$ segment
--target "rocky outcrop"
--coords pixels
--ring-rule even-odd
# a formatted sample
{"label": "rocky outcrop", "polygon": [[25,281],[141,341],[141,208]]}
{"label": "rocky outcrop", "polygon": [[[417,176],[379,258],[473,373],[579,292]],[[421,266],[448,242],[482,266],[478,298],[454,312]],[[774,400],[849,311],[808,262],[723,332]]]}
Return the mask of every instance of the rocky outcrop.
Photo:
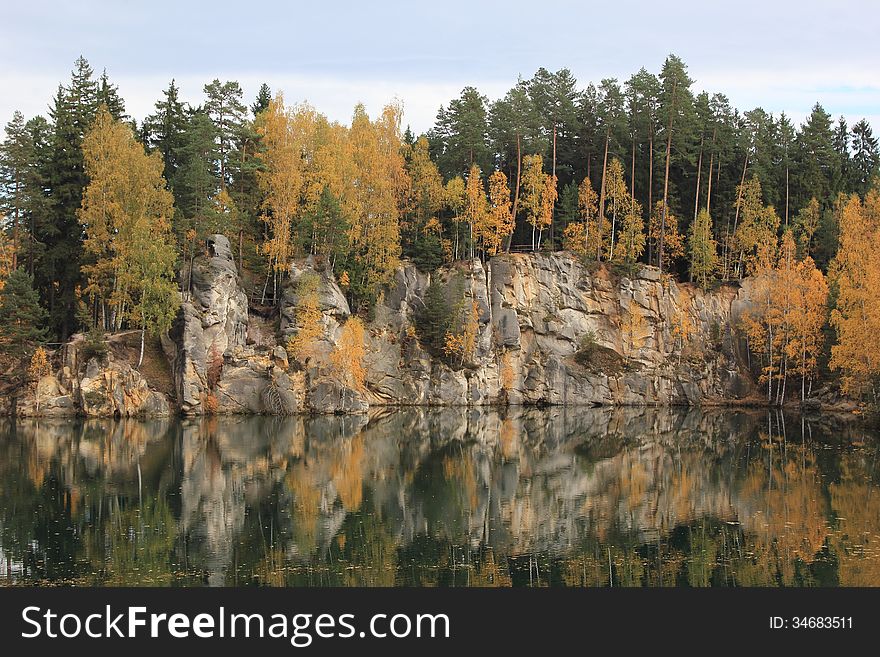
{"label": "rocky outcrop", "polygon": [[188,273],[188,289],[183,295],[180,312],[171,332],[174,347],[171,355],[172,367],[180,410],[187,415],[198,415],[206,411],[203,406],[213,392],[215,372],[208,373],[212,366],[215,370],[222,367],[222,362],[237,349],[245,346],[248,321],[248,299],[242,287],[228,239],[220,234],[208,237],[205,255],[194,258]]}
{"label": "rocky outcrop", "polygon": [[129,417],[142,416],[159,417],[171,415],[171,408],[168,398],[162,393],[151,388],[143,375],[124,360],[116,358],[111,350],[104,357],[89,354],[85,339],[78,334],[63,348],[61,368],[57,373],[41,377],[35,386],[27,390],[16,401],[15,413],[20,416],[65,417],[78,415],[88,417]]}
{"label": "rocky outcrop", "polygon": [[[404,260],[379,299],[365,331],[362,386],[343,374],[345,361],[335,357],[351,309],[328,264],[315,256],[294,262],[283,288],[277,316],[264,309],[249,314],[247,298],[227,238],[215,234],[182,277],[187,287],[177,319],[163,346],[170,362],[177,408],[183,415],[230,414],[362,413],[374,405],[621,405],[724,404],[753,399],[755,390],[734,329],[752,306],[752,282],[724,285],[706,293],[690,284],[680,284],[651,267],[615,268],[583,262],[569,253],[511,254],[459,263],[426,274]],[[123,358],[85,359],[75,341],[66,347],[62,371],[39,382],[35,390],[19,399],[14,412],[21,415],[163,415],[174,405]],[[468,347],[453,358],[429,349],[417,325],[433,284],[439,288],[449,311],[468,322]],[[283,345],[301,329],[298,307],[306,293],[320,310],[318,331],[307,356],[292,359]],[[463,331],[460,320],[452,331]]]}
{"label": "rocky outcrop", "polygon": [[[733,285],[706,293],[690,285],[678,284],[655,269],[642,266],[626,277],[601,266],[591,270],[569,253],[501,255],[484,264],[478,260],[426,274],[406,262],[397,270],[394,281],[375,311],[366,358],[366,399],[372,404],[484,405],[489,404],[595,404],[622,405],[723,403],[750,397],[754,387],[738,355],[738,341],[730,328],[750,305],[749,296]],[[472,352],[463,362],[451,364],[431,355],[421,344],[415,327],[417,313],[424,307],[426,292],[432,280],[442,288],[449,304],[475,308],[476,332]]]}

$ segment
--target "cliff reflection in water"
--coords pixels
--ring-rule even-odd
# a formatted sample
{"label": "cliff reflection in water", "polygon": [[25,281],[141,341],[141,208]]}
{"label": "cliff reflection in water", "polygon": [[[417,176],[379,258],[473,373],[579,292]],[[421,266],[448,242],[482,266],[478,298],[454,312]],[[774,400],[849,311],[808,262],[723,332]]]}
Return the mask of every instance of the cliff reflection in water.
{"label": "cliff reflection in water", "polygon": [[373,416],[298,418],[237,417],[182,421],[38,421],[0,424],[0,581],[8,583],[195,585],[552,585],[623,586],[692,585],[880,585],[880,495],[876,462],[878,442],[864,430],[774,413],[653,409],[468,409],[404,409]]}

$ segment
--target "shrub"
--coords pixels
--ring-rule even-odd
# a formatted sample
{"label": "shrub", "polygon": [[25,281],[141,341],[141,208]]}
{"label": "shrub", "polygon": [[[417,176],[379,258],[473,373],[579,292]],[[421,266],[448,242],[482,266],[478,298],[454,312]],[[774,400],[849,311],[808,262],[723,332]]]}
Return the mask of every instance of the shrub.
{"label": "shrub", "polygon": [[597,337],[594,331],[589,330],[581,337],[578,350],[575,353],[575,359],[579,364],[584,365],[589,364],[598,347]]}

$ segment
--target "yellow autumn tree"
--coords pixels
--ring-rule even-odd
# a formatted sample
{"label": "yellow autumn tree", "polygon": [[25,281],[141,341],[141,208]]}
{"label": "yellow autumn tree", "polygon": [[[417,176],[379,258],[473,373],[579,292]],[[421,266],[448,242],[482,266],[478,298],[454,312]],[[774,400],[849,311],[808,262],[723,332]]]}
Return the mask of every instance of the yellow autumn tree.
{"label": "yellow autumn tree", "polygon": [[876,185],[867,194],[863,203],[856,195],[851,196],[844,206],[840,218],[840,235],[839,250],[830,267],[829,275],[837,287],[837,299],[831,314],[831,322],[837,334],[837,344],[831,348],[831,368],[841,371],[844,392],[860,397],[868,392],[875,403],[878,399],[877,378],[880,373],[880,351],[871,337],[880,334],[880,248],[880,193]]}
{"label": "yellow autumn tree", "polygon": [[762,252],[771,242],[775,245],[781,221],[773,206],[763,205],[761,186],[758,177],[754,177],[739,187],[740,209],[738,223],[732,236],[732,252],[735,256],[734,273],[739,277],[753,273],[764,266],[761,259],[767,256]]}
{"label": "yellow autumn tree", "polygon": [[[12,271],[14,260],[14,252],[13,245],[6,235],[5,231],[0,230],[0,291],[4,287],[6,279]],[[2,216],[0,216],[0,225],[3,225]]]}
{"label": "yellow autumn tree", "polygon": [[633,197],[629,196],[629,200],[626,204],[624,217],[618,240],[618,245],[614,255],[615,259],[631,263],[635,263],[644,252],[646,240],[642,215],[642,207]]}
{"label": "yellow autumn tree", "polygon": [[257,180],[264,197],[262,219],[267,225],[267,237],[261,248],[268,259],[269,268],[277,277],[288,269],[293,253],[292,229],[299,211],[300,197],[304,182],[304,171],[302,134],[294,130],[291,112],[286,108],[282,94],[278,93],[270,102],[268,108],[259,115],[255,129],[262,139],[263,148],[257,155],[263,165],[257,173]]}
{"label": "yellow autumn tree", "polygon": [[527,222],[532,228],[532,249],[536,250],[540,243],[539,234],[550,225],[552,217],[552,205],[555,201],[555,180],[548,181],[549,176],[543,172],[543,162],[540,155],[530,155],[523,158],[522,189],[521,203]]}
{"label": "yellow autumn tree", "polygon": [[296,332],[287,339],[287,350],[290,356],[304,362],[317,354],[316,349],[319,341],[323,335],[323,318],[320,306],[319,289],[320,280],[315,274],[303,274],[297,283],[296,294],[295,312]]}
{"label": "yellow autumn tree", "polygon": [[465,198],[464,219],[468,225],[469,243],[469,257],[473,260],[475,253],[475,242],[478,238],[477,233],[482,232],[488,213],[488,206],[485,191],[483,185],[481,171],[479,165],[473,164],[470,169],[467,178]]}
{"label": "yellow autumn tree", "polygon": [[607,257],[608,261],[614,259],[615,243],[617,239],[618,217],[622,217],[631,204],[627,186],[624,179],[622,162],[617,158],[613,158],[608,168],[606,180],[605,208],[599,209],[603,217],[611,216],[611,231],[608,242]]}
{"label": "yellow autumn tree", "polygon": [[793,374],[801,376],[801,398],[805,399],[807,395],[807,381],[812,381],[817,369],[818,357],[824,346],[823,327],[827,317],[828,286],[824,274],[817,268],[811,256],[807,255],[796,264],[793,279],[794,286],[790,320],[791,335],[786,347],[786,356],[792,361],[789,369]]}
{"label": "yellow autumn tree", "polygon": [[466,186],[464,180],[459,176],[455,176],[446,183],[444,191],[444,199],[445,205],[452,213],[452,218],[454,230],[453,245],[453,259],[457,260],[459,255],[460,229],[460,225],[464,220],[463,214],[466,204]]}
{"label": "yellow autumn tree", "polygon": [[148,156],[128,125],[114,119],[102,105],[92,127],[84,138],[82,147],[85,171],[90,180],[84,191],[78,218],[85,233],[83,247],[90,260],[82,269],[89,282],[85,292],[100,304],[103,327],[119,329],[126,321],[141,330],[140,362],[143,358],[145,333],[159,334],[169,328],[179,305],[174,269],[176,254],[171,232],[173,198],[162,175],[164,166],[159,152]]}
{"label": "yellow autumn tree", "polygon": [[407,221],[415,225],[407,227],[414,233],[424,230],[425,225],[442,209],[445,199],[443,182],[442,177],[436,165],[430,156],[429,143],[425,137],[420,137],[410,149],[407,161],[408,185],[406,203],[406,211]]}
{"label": "yellow autumn tree", "polygon": [[578,186],[578,215],[579,221],[570,223],[564,231],[563,236],[565,248],[583,256],[588,256],[595,253],[602,246],[596,247],[597,240],[601,245],[603,230],[608,230],[597,221],[598,213],[598,197],[591,184],[589,178],[584,178]]}
{"label": "yellow autumn tree", "polygon": [[486,256],[493,256],[500,252],[504,241],[512,234],[514,227],[512,212],[511,194],[506,175],[500,171],[494,171],[489,178],[489,198],[488,209],[484,216],[484,221],[479,225],[477,239],[481,242],[483,251]]}
{"label": "yellow autumn tree", "polygon": [[336,373],[344,384],[356,390],[363,390],[366,373],[363,360],[366,353],[365,330],[362,320],[357,315],[348,319],[342,328],[338,342],[331,356],[331,360]]}
{"label": "yellow autumn tree", "polygon": [[400,137],[401,108],[396,105],[387,105],[376,121],[371,121],[362,104],[355,107],[350,132],[351,157],[354,165],[353,195],[354,205],[351,217],[350,240],[353,261],[358,265],[358,271],[349,273],[357,277],[356,283],[364,290],[367,297],[376,297],[381,286],[389,282],[398,263],[401,252],[399,226],[400,210],[405,204],[404,198],[408,184]]}
{"label": "yellow autumn tree", "polygon": [[669,209],[664,214],[662,201],[657,201],[655,205],[649,221],[649,237],[657,249],[659,247],[661,232],[661,224],[665,216],[665,229],[663,233],[663,248],[662,261],[670,266],[676,260],[684,256],[685,252],[685,240],[678,228],[678,220]]}

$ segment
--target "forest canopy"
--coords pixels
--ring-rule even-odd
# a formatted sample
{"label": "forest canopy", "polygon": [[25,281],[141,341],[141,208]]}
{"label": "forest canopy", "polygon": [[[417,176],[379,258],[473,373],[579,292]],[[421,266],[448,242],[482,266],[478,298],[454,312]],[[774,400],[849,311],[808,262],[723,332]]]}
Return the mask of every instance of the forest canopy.
{"label": "forest canopy", "polygon": [[177,289],[187,285],[181,271],[210,233],[227,234],[246,279],[264,298],[277,299],[292,259],[309,253],[327,259],[355,309],[367,313],[402,257],[429,271],[444,263],[517,251],[569,249],[581,258],[620,267],[646,264],[705,288],[757,273],[779,284],[767,286],[765,309],[747,328],[772,398],[792,373],[806,386],[827,351],[850,389],[859,389],[880,371],[878,360],[855,336],[880,327],[875,306],[880,297],[880,261],[868,241],[880,239],[876,181],[880,159],[879,143],[866,119],[833,117],[817,102],[799,126],[784,113],[736,109],[722,92],[697,91],[683,60],[670,54],[656,73],[641,69],[624,80],[609,78],[581,85],[567,68],[519,79],[501,98],[491,99],[470,85],[439,109],[434,126],[421,136],[404,127],[403,107],[393,102],[372,118],[357,104],[348,125],[333,121],[308,104],[293,104],[264,84],[255,98],[246,100],[238,82],[214,80],[204,85],[201,105],[185,104],[173,79],[143,121],[134,120],[107,72],[97,75],[84,57],[77,60],[69,80],[57,87],[47,116],[25,117],[18,111],[9,119],[0,151],[0,285],[10,277],[19,296],[8,303],[30,304],[29,317],[48,317],[36,332],[58,342],[83,329],[166,331],[177,307]]}

